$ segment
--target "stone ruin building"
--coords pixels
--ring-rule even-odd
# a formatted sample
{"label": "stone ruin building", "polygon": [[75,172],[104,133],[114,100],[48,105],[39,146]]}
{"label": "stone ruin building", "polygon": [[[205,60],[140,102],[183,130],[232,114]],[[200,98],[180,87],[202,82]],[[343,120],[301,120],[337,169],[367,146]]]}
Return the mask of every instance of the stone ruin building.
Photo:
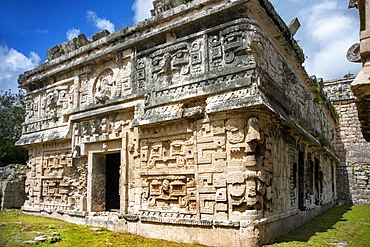
{"label": "stone ruin building", "polygon": [[[338,144],[344,135],[337,135],[338,119],[332,103],[324,97],[324,89],[333,91],[330,85],[308,76],[302,65],[305,56],[293,38],[294,28],[288,28],[267,0],[211,0],[175,1],[155,0],[151,18],[111,34],[105,31],[94,34],[91,41],[83,35],[48,50],[48,60],[35,69],[24,73],[19,79],[20,87],[26,90],[26,118],[22,136],[17,144],[29,149],[29,169],[26,182],[27,200],[22,208],[24,212],[46,215],[81,224],[100,226],[150,237],[185,242],[194,242],[215,246],[254,246],[271,242],[274,238],[295,228],[335,204],[341,191],[339,176],[348,172],[353,160],[346,161]],[[348,148],[350,140],[343,140],[343,145]]]}
{"label": "stone ruin building", "polygon": [[338,80],[326,81],[324,84],[324,92],[335,107],[338,115],[338,123],[336,127],[337,136],[336,141],[336,149],[339,160],[336,171],[337,175],[337,201],[341,204],[370,204],[370,143],[365,140],[361,132],[361,125],[356,106],[356,100],[350,88],[351,82],[352,84],[355,78],[351,77]]}

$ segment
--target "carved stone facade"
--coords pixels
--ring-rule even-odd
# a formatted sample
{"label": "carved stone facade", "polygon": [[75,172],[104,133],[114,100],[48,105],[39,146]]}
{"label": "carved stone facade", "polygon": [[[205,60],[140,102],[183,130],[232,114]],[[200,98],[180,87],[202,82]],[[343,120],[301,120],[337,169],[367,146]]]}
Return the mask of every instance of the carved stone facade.
{"label": "carved stone facade", "polygon": [[[193,0],[185,5],[179,3],[167,8],[160,5],[163,1],[154,1],[153,17],[143,22],[109,35],[105,32],[103,40],[95,40],[65,54],[50,51],[49,60],[39,67],[20,76],[19,85],[27,91],[27,115],[22,136],[18,143],[29,150],[29,171],[26,182],[27,200],[23,207],[24,211],[44,214],[78,223],[108,227],[112,230],[126,231],[150,237],[218,246],[253,246],[271,242],[275,237],[292,229],[332,206],[336,199],[336,168],[338,161],[335,149],[337,141],[334,129],[337,121],[328,104],[315,104],[316,91],[314,82],[304,70],[298,57],[302,56],[287,28],[268,1]],[[73,47],[68,43],[63,46]]]}

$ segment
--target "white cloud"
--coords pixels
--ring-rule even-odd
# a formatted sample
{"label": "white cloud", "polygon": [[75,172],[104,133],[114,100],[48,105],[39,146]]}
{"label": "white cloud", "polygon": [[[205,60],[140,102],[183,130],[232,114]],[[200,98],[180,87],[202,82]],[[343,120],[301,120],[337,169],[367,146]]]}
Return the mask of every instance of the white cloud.
{"label": "white cloud", "polygon": [[33,69],[40,62],[40,58],[35,52],[31,52],[28,58],[23,54],[12,48],[8,48],[5,44],[0,44],[0,90],[6,91],[10,89],[14,92],[17,92],[18,83],[17,82],[18,76],[25,71]]}
{"label": "white cloud", "polygon": [[70,40],[78,36],[81,32],[81,30],[79,29],[72,28],[68,30],[66,34],[68,40]]}
{"label": "white cloud", "polygon": [[134,4],[132,5],[132,9],[134,12],[134,21],[137,22],[138,22],[150,17],[151,16],[150,11],[152,8],[153,10],[152,0],[135,0]]}
{"label": "white cloud", "polygon": [[104,29],[108,30],[111,33],[113,33],[115,29],[115,25],[111,22],[105,18],[101,18],[97,16],[97,14],[93,11],[89,10],[88,12],[87,10],[87,19],[93,23],[99,30],[104,30]]}
{"label": "white cloud", "polygon": [[327,80],[341,78],[350,71],[352,73],[357,74],[360,68],[360,64],[351,63],[347,61],[346,54],[349,47],[353,44],[359,42],[359,29],[358,18],[347,9],[347,5],[343,4],[339,5],[337,1],[331,0],[317,1],[307,5],[298,13],[302,27],[296,38],[304,50],[306,56],[308,57],[305,63],[305,66],[309,74],[314,74]]}

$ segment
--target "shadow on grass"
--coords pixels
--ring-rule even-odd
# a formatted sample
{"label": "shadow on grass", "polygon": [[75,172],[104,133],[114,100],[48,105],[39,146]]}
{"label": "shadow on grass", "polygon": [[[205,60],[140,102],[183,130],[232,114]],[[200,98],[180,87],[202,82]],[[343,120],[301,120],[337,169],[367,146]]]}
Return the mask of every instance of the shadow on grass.
{"label": "shadow on grass", "polygon": [[309,221],[300,227],[287,234],[280,237],[273,242],[276,243],[289,242],[291,241],[306,242],[314,235],[319,232],[325,232],[329,230],[334,228],[332,227],[338,222],[347,220],[342,217],[345,213],[351,210],[351,205],[342,205],[344,206],[335,207],[328,210],[324,213]]}

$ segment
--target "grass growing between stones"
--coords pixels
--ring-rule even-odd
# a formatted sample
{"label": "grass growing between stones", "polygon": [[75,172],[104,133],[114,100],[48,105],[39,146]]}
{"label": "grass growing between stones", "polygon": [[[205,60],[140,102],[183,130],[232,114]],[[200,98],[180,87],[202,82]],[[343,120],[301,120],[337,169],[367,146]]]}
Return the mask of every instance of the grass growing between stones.
{"label": "grass growing between stones", "polygon": [[[67,247],[83,247],[120,246],[124,247],[126,246],[155,247],[160,246],[164,247],[197,246],[202,246],[200,245],[184,244],[161,240],[150,239],[131,234],[126,234],[117,232],[113,232],[102,229],[97,230],[87,226],[81,226],[53,219],[31,216],[22,214],[20,210],[2,210],[0,213],[0,246],[3,247],[26,246],[36,246],[40,247],[44,246]],[[59,232],[61,241],[54,243],[50,243],[50,240],[43,243],[35,244],[26,244],[24,241],[33,239],[39,235],[52,236],[54,232]]]}
{"label": "grass growing between stones", "polygon": [[370,247],[370,205],[356,205],[354,206],[346,206],[336,207],[331,209],[288,234],[278,239],[274,245],[268,245],[271,246],[292,246],[296,247],[303,246],[337,246]]}

